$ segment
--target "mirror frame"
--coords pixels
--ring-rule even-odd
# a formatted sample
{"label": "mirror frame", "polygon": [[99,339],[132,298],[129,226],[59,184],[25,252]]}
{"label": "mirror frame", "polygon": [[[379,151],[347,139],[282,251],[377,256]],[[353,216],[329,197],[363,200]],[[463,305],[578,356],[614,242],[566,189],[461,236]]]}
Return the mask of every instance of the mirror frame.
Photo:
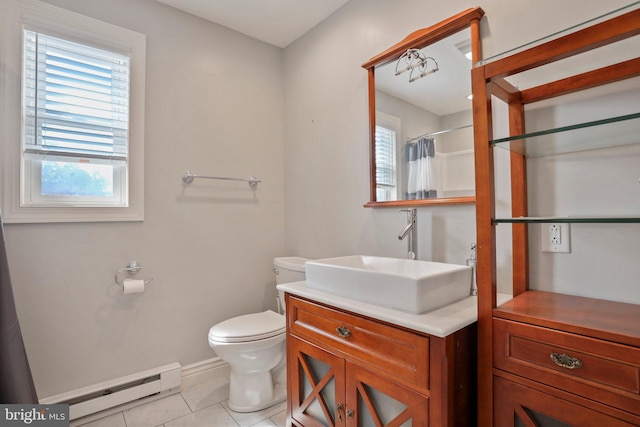
{"label": "mirror frame", "polygon": [[468,9],[430,27],[418,30],[410,34],[403,40],[377,55],[362,65],[368,72],[369,123],[370,155],[370,201],[363,207],[404,207],[427,206],[447,204],[466,204],[475,203],[475,196],[410,200],[401,200],[380,202],[376,200],[376,194],[375,133],[376,116],[375,95],[375,67],[387,64],[395,61],[410,48],[422,49],[469,27],[471,35],[472,64],[478,63],[481,59],[480,19],[484,16],[484,11],[479,7]]}

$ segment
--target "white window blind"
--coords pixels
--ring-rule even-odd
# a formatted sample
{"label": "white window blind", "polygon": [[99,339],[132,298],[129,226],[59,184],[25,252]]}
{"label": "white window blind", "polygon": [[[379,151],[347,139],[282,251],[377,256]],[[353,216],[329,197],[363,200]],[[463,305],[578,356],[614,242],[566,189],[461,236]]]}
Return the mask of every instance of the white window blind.
{"label": "white window blind", "polygon": [[396,163],[395,159],[396,155],[396,131],[382,126],[376,126],[375,141],[376,180],[377,187],[396,187]]}
{"label": "white window blind", "polygon": [[28,157],[41,159],[45,156],[62,156],[66,158],[102,159],[111,163],[126,162],[128,146],[129,110],[129,57],[113,52],[79,44],[33,31],[24,30],[24,110],[24,154]]}

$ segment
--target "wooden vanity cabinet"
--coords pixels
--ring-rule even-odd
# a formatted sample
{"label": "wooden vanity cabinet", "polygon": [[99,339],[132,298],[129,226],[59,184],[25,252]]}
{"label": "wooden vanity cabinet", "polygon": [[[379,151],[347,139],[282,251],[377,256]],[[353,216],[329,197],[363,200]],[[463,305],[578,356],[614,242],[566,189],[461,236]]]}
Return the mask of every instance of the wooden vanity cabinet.
{"label": "wooden vanity cabinet", "polygon": [[287,353],[288,425],[307,427],[324,426],[410,426],[466,427],[475,425],[475,323],[445,338],[439,338],[291,295],[286,293],[287,315]]}

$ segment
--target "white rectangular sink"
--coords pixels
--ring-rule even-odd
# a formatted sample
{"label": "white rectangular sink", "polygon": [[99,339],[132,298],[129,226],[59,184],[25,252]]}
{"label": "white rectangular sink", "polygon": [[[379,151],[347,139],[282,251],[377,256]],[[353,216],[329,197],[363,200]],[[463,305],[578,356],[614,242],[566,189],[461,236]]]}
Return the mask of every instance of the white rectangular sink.
{"label": "white rectangular sink", "polygon": [[422,314],[450,304],[470,296],[472,273],[471,267],[451,264],[425,261],[358,255],[308,261],[305,263],[306,281],[309,288],[343,297],[384,307],[395,309],[414,314]]}

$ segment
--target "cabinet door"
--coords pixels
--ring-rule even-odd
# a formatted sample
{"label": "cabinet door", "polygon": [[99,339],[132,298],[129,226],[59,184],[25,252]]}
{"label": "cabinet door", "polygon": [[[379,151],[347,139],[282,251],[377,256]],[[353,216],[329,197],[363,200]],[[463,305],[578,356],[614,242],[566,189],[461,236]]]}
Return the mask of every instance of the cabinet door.
{"label": "cabinet door", "polygon": [[288,361],[287,365],[288,373],[288,396],[292,417],[301,425],[308,427],[342,427],[346,425],[344,392],[345,388],[345,362],[342,358],[304,341],[292,336],[287,336]]}
{"label": "cabinet door", "polygon": [[347,363],[347,427],[425,427],[429,426],[429,402],[428,398],[406,387],[374,373],[358,365]]}
{"label": "cabinet door", "polygon": [[494,397],[494,415],[495,427],[629,427],[636,425],[606,415],[588,408],[590,402],[584,398],[584,405],[566,401],[557,397],[499,377],[494,377],[495,392]]}

